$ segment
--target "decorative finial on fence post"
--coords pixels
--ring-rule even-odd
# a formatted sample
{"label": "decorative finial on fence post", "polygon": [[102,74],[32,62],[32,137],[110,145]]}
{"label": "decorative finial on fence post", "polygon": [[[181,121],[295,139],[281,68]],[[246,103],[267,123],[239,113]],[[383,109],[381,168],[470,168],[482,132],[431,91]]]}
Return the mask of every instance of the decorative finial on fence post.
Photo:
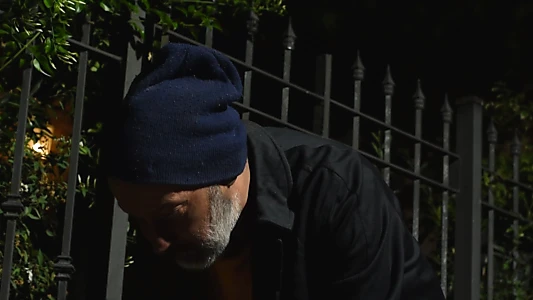
{"label": "decorative finial on fence post", "polygon": [[360,51],[357,51],[357,55],[356,60],[353,66],[353,79],[358,81],[362,81],[364,78],[364,74],[365,68],[362,62],[360,55]]}
{"label": "decorative finial on fence post", "polygon": [[515,129],[513,140],[511,146],[511,153],[514,155],[519,155],[521,152],[521,146],[522,146],[518,132],[518,131],[519,130]]}
{"label": "decorative finial on fence post", "polygon": [[487,131],[487,139],[490,144],[495,144],[497,141],[497,137],[498,135],[496,127],[495,127],[493,119],[491,118],[489,122],[489,125]]}
{"label": "decorative finial on fence post", "polygon": [[451,123],[453,119],[453,111],[449,103],[448,97],[447,93],[444,98],[444,102],[441,108],[442,120],[446,123]]}
{"label": "decorative finial on fence post", "polygon": [[259,22],[259,18],[255,12],[253,11],[253,7],[249,12],[248,18],[246,22],[248,37],[250,40],[254,40],[256,34],[258,30]]}
{"label": "decorative finial on fence post", "polygon": [[392,78],[390,67],[390,65],[387,65],[387,67],[385,77],[383,81],[384,93],[386,95],[392,95],[394,92],[394,88],[395,84]]}
{"label": "decorative finial on fence post", "polygon": [[2,210],[4,213],[4,217],[8,219],[14,219],[18,218],[19,214],[23,211],[24,207],[20,200],[21,198],[19,195],[9,194],[7,196],[7,201],[3,202],[1,205]]}
{"label": "decorative finial on fence post", "polygon": [[415,109],[421,110],[424,109],[425,103],[425,96],[422,91],[421,86],[421,81],[419,78],[417,81],[417,85],[416,90],[413,96],[413,98],[415,105]]}
{"label": "decorative finial on fence post", "polygon": [[62,281],[66,281],[70,280],[71,276],[75,271],[75,269],[72,263],[72,258],[69,256],[65,256],[61,255],[57,257],[57,261],[54,265],[54,270],[56,273],[56,279],[61,282]]}
{"label": "decorative finial on fence post", "polygon": [[295,41],[297,37],[294,32],[292,25],[292,18],[289,18],[288,22],[288,26],[286,32],[285,30],[283,44],[286,50],[294,50],[295,46]]}

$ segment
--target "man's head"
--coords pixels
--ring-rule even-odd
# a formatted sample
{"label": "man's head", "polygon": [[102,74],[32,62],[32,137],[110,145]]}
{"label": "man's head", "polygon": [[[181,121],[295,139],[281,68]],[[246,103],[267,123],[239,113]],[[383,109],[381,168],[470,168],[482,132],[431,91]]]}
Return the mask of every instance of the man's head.
{"label": "man's head", "polygon": [[235,180],[229,182],[191,190],[174,185],[148,184],[133,184],[114,178],[109,179],[111,189],[122,209],[138,221],[143,235],[150,243],[156,253],[163,255],[175,262],[183,268],[196,270],[208,267],[220,256],[229,244],[230,236],[247,201],[250,175],[247,163],[244,170]]}
{"label": "man's head", "polygon": [[209,266],[222,254],[229,242],[230,235],[247,200],[249,178],[245,129],[238,114],[229,104],[240,99],[242,92],[241,80],[235,68],[226,57],[214,50],[182,44],[168,44],[157,54],[148,71],[137,78],[126,97],[124,106],[114,122],[106,129],[108,134],[102,157],[102,162],[107,172],[111,189],[123,210],[139,220],[143,234],[152,244],[157,252],[168,256],[184,268],[201,269]]}

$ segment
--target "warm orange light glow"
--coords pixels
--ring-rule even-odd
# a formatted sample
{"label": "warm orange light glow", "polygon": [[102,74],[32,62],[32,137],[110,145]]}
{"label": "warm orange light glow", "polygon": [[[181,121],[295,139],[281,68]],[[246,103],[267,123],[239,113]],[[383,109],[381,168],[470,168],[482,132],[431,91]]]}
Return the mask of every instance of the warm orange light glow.
{"label": "warm orange light glow", "polygon": [[40,139],[36,141],[32,140],[29,141],[28,146],[30,148],[37,153],[41,154],[44,157],[50,153],[52,146],[52,139],[51,134],[53,134],[53,126],[47,126],[47,131],[36,128],[34,131]]}

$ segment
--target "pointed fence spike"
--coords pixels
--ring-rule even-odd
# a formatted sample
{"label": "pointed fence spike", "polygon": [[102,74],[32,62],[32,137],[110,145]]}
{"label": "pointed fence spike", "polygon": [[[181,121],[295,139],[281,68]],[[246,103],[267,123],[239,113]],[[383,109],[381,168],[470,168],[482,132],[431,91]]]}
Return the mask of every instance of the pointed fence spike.
{"label": "pointed fence spike", "polygon": [[421,85],[421,81],[419,78],[417,81],[417,85],[416,90],[413,96],[413,99],[415,104],[415,108],[418,109],[424,109],[425,103],[425,97],[422,91]]}
{"label": "pointed fence spike", "polygon": [[390,65],[387,65],[385,77],[383,81],[383,83],[384,91],[385,95],[392,95],[394,92],[394,88],[395,84],[392,78],[391,72]]}
{"label": "pointed fence spike", "polygon": [[364,78],[364,74],[365,68],[362,62],[360,55],[360,51],[358,49],[356,60],[353,66],[353,76],[354,80],[357,80],[362,81]]}
{"label": "pointed fence spike", "polygon": [[259,23],[259,18],[257,14],[252,10],[249,13],[248,18],[246,22],[248,36],[251,38],[255,37],[256,32],[257,34]]}
{"label": "pointed fence spike", "polygon": [[511,144],[511,151],[513,155],[519,155],[521,152],[521,143],[517,128],[515,131],[512,143]]}
{"label": "pointed fence spike", "polygon": [[292,24],[292,18],[289,17],[287,29],[284,34],[284,37],[283,44],[286,50],[294,50],[295,46],[295,41],[297,37],[295,33],[294,32]]}
{"label": "pointed fence spike", "polygon": [[449,103],[448,96],[449,95],[445,94],[444,101],[444,102],[441,108],[441,112],[443,121],[447,123],[451,123],[453,118],[453,111]]}
{"label": "pointed fence spike", "polygon": [[492,117],[489,122],[488,128],[487,131],[487,139],[489,143],[494,144],[497,142],[498,133],[493,120]]}

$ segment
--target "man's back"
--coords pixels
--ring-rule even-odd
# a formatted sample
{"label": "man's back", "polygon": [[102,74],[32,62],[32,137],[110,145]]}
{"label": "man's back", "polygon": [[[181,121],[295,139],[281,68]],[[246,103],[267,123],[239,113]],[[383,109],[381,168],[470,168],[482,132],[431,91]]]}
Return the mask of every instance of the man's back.
{"label": "man's back", "polygon": [[294,231],[298,233],[299,240],[305,248],[309,290],[316,299],[444,299],[435,273],[420,252],[418,245],[407,229],[400,214],[399,202],[383,181],[379,172],[371,163],[351,148],[343,144],[287,129],[279,128],[265,128],[285,153],[293,178],[293,190],[287,204],[295,213]]}

